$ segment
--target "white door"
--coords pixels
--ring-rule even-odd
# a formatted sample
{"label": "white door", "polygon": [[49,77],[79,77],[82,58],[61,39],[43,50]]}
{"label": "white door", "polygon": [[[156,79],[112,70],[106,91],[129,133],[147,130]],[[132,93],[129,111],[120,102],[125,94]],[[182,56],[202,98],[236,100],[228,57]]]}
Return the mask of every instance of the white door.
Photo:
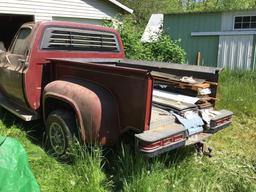
{"label": "white door", "polygon": [[253,39],[253,35],[233,35],[231,36],[220,36],[219,40],[218,61],[218,67],[222,67],[230,69],[239,69],[248,70],[252,69],[252,65]]}

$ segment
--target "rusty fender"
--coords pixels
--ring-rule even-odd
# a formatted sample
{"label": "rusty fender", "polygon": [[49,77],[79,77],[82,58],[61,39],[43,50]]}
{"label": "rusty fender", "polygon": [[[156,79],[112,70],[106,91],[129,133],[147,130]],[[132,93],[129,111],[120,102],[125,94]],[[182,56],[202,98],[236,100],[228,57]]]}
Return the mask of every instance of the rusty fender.
{"label": "rusty fender", "polygon": [[58,80],[50,83],[44,88],[43,99],[43,105],[44,117],[46,109],[45,108],[48,98],[58,99],[62,102],[64,102],[73,108],[76,114],[77,122],[82,140],[86,143],[93,141],[105,145],[111,145],[116,143],[120,134],[120,130],[118,112],[118,108],[117,103],[111,93],[105,89],[99,86],[92,83],[86,81],[64,80]]}

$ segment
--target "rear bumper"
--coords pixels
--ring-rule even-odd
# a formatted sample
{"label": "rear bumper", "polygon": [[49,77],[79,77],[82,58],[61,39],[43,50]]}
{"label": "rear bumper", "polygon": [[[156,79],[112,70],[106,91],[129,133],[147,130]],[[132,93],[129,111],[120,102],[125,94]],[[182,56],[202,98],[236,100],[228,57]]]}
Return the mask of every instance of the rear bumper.
{"label": "rear bumper", "polygon": [[139,152],[146,156],[147,157],[151,158],[167,152],[176,149],[186,146],[191,145],[198,143],[207,139],[213,135],[213,133],[200,133],[196,134],[186,138],[179,141],[165,146],[161,146],[157,148],[150,150],[145,150],[144,148],[140,147],[139,140],[137,140],[137,145]]}
{"label": "rear bumper", "polygon": [[198,143],[205,140],[210,137],[217,132],[223,129],[228,127],[231,123],[232,112],[221,118],[214,120],[211,127],[204,130],[203,132],[191,135],[189,135],[187,130],[182,126],[178,126],[181,124],[175,124],[175,128],[174,125],[168,126],[168,128],[158,128],[141,133],[135,135],[137,147],[139,151],[146,156],[151,158],[164,153],[184,146],[191,145]]}
{"label": "rear bumper", "polygon": [[181,147],[192,145],[198,143],[207,139],[213,135],[212,133],[198,133],[200,134],[196,134],[189,137],[188,138],[176,143],[165,146],[163,146],[159,148],[151,150],[145,150],[141,148],[139,148],[139,151],[144,155],[147,157],[151,158],[175,149],[177,149]]}
{"label": "rear bumper", "polygon": [[164,146],[162,146],[158,148],[150,150],[146,150],[142,148],[139,148],[139,151],[144,155],[151,158],[167,152],[184,146],[186,145],[186,139],[182,139],[184,140],[175,143]]}
{"label": "rear bumper", "polygon": [[227,127],[232,123],[232,119],[233,113],[229,111],[225,110],[222,110],[218,112],[220,113],[216,116],[217,117],[211,119],[210,121],[210,125],[209,130],[208,128],[205,132],[211,133],[215,133]]}
{"label": "rear bumper", "polygon": [[231,125],[232,121],[231,120],[229,121],[224,123],[220,125],[214,126],[216,127],[211,127],[210,129],[205,131],[207,133],[212,133],[213,134],[225,128],[226,128]]}

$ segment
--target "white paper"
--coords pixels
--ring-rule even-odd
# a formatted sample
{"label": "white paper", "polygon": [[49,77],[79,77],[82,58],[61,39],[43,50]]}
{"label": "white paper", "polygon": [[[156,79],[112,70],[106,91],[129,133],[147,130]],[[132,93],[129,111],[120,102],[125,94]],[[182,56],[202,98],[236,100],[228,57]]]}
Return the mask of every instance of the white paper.
{"label": "white paper", "polygon": [[199,89],[199,94],[202,95],[207,95],[211,94],[211,89],[207,88],[203,88],[205,89]]}

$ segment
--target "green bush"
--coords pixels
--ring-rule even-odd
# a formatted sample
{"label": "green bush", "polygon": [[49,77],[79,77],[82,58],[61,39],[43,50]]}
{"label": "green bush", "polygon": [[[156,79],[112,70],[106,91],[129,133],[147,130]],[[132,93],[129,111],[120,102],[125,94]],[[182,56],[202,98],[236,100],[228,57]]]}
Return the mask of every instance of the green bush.
{"label": "green bush", "polygon": [[[150,43],[143,43],[140,41],[144,28],[141,28],[137,25],[133,16],[129,16],[124,19],[122,24],[118,26],[118,30],[122,38],[123,43],[127,59],[129,59],[162,61],[166,62],[183,63],[185,62],[185,52],[180,46],[180,41],[176,41],[172,40],[169,36],[164,33],[159,34],[159,39]],[[113,24],[109,22],[106,22],[105,25],[113,28]]]}
{"label": "green bush", "polygon": [[168,62],[179,63],[184,63],[185,61],[185,51],[181,48],[179,44],[181,42],[177,41],[174,41],[167,35],[163,33],[161,33],[158,40],[152,43],[147,43],[143,46],[147,48],[145,49],[149,49],[151,54],[152,54],[152,59],[158,61]]}

